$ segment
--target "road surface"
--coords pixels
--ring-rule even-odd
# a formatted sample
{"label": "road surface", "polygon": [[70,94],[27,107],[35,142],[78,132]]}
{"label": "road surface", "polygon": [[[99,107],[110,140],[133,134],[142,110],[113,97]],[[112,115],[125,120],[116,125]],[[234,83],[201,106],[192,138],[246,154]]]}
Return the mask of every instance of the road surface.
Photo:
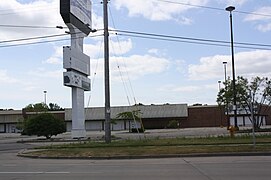
{"label": "road surface", "polygon": [[0,141],[0,180],[87,180],[91,179],[100,180],[119,180],[123,179],[134,180],[142,179],[155,180],[181,180],[239,180],[271,180],[271,156],[225,157],[206,157],[184,158],[151,159],[129,160],[94,160],[44,159],[33,159],[18,157],[15,155],[22,149],[31,147],[34,145],[26,144],[16,143],[17,139],[15,138],[7,139],[3,137]]}
{"label": "road surface", "polygon": [[129,160],[70,160],[36,159],[32,159],[17,157],[15,152],[0,151],[0,180],[7,180],[74,180],[78,179],[83,180],[87,179],[104,180],[108,179],[113,180],[127,179],[132,180],[140,179],[161,180],[181,179],[188,180],[266,180],[270,180],[271,176],[271,157],[220,157],[188,158],[151,159]]}

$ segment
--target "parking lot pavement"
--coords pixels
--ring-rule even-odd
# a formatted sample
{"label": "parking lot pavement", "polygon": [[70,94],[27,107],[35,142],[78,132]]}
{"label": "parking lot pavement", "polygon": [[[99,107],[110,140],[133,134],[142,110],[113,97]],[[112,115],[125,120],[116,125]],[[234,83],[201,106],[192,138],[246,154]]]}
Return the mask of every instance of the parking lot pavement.
{"label": "parking lot pavement", "polygon": [[[203,137],[222,136],[226,136],[230,135],[226,127],[222,128],[218,127],[214,127],[210,128],[196,128],[174,129],[162,129],[146,130],[145,133],[129,133],[128,130],[124,131],[113,131],[111,132],[112,136],[112,139],[146,139],[159,138],[192,137]],[[18,133],[3,133],[5,134],[0,134],[0,143],[8,142],[29,141],[33,141],[41,139],[44,139],[44,137],[30,136],[21,135]],[[93,140],[103,140],[104,138],[105,132],[103,131],[87,131],[87,135],[86,139]],[[56,136],[53,136],[54,141],[71,141],[71,132],[67,132]]]}
{"label": "parking lot pavement", "polygon": [[[128,130],[124,131],[112,131],[111,133],[113,138],[122,139],[130,139],[151,138],[164,138],[185,137],[200,137],[217,136],[221,136],[228,135],[228,132],[226,128],[187,128],[185,129],[162,129],[146,130],[145,133],[129,133]],[[42,137],[32,136],[28,136],[22,135],[18,133],[4,133],[0,134],[0,143],[6,142],[27,141],[42,139],[44,138]],[[100,140],[104,138],[105,132],[103,131],[87,131],[87,138],[91,140]],[[56,140],[58,139],[65,140],[71,140],[71,132],[67,132],[56,136],[51,137]]]}

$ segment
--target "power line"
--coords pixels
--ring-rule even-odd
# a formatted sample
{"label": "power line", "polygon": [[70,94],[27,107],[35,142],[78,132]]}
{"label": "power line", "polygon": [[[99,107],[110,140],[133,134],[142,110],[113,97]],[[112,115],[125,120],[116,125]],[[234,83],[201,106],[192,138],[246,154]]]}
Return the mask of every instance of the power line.
{"label": "power line", "polygon": [[[54,29],[57,27],[55,26],[40,26],[26,25],[12,25],[4,24],[0,24],[0,27],[7,28],[29,28],[33,29],[31,28],[36,29],[34,28],[39,29]],[[66,27],[61,27],[64,28],[68,28]]]}
{"label": "power line", "polygon": [[[19,46],[32,45],[41,44],[55,42],[66,41],[71,39],[69,38],[65,38],[67,39],[61,39],[51,40],[36,42],[24,43],[18,44],[4,45],[0,46],[0,48],[14,47]],[[97,35],[89,36],[87,37],[95,37],[104,36],[101,34]]]}
{"label": "power line", "polygon": [[208,9],[223,11],[225,11],[225,9],[219,8],[208,6],[198,5],[187,3],[178,2],[166,0],[155,0],[158,1],[166,3],[175,4],[188,6],[193,7]]}
{"label": "power line", "polygon": [[43,36],[33,37],[18,39],[8,40],[4,41],[0,41],[0,45],[2,43],[8,43],[22,41],[36,40],[50,38],[57,37],[66,36],[69,34],[56,34],[58,35],[53,35]]}
{"label": "power line", "polygon": [[267,14],[259,13],[252,12],[240,11],[236,10],[233,12],[236,12],[242,14],[247,14],[260,16],[271,17],[271,14]]}
{"label": "power line", "polygon": [[[28,12],[31,10],[31,11],[35,11],[46,10],[46,11],[51,10],[59,9],[58,5],[57,4],[59,3],[49,3],[51,4],[41,5],[31,5],[30,7],[28,6],[29,7],[17,8],[17,7],[13,9],[12,8],[8,9],[0,9],[0,11],[0,15],[9,15],[21,13]],[[101,4],[99,3],[92,3],[92,5]],[[5,12],[3,13],[1,13],[1,12]]]}
{"label": "power line", "polygon": [[[128,85],[126,85],[122,77],[122,72],[121,74],[119,63],[118,66],[119,72],[121,76],[121,78],[123,82],[125,93],[126,91],[127,99],[130,106],[130,104],[129,95],[130,97],[132,93],[132,95],[134,100],[135,100],[135,104],[136,104],[135,95],[132,84],[130,78],[127,68],[127,66],[124,60],[125,59],[123,59],[125,70],[128,80],[130,86],[130,90],[129,91]],[[113,27],[116,29],[115,23],[113,17],[110,6],[109,5],[109,10],[111,19],[113,24]],[[117,35],[117,40],[119,47],[120,51],[122,51],[119,38],[118,37]],[[131,94],[130,92],[131,89]],[[113,45],[112,46],[113,48]],[[118,61],[117,62],[118,64]]]}
{"label": "power line", "polygon": [[[208,45],[224,47],[230,47],[230,45],[214,43],[195,42],[191,41],[180,40],[174,39],[170,39],[155,37],[150,37],[137,35],[127,34],[118,33],[117,35],[124,36],[139,38],[150,39],[155,40],[159,40],[175,42],[187,43],[201,45]],[[233,46],[237,48],[249,49],[266,50],[271,50],[271,48],[264,48],[256,47],[240,46],[235,46],[237,45]]]}
{"label": "power line", "polygon": [[[2,43],[8,43],[22,41],[36,40],[50,38],[63,36],[67,36],[68,34],[66,33],[64,34],[58,34],[52,35],[42,36],[32,37],[17,39],[10,40],[0,41],[0,45]],[[100,31],[102,30],[100,29],[99,29],[94,32]]]}
{"label": "power line", "polygon": [[[64,26],[65,27],[61,26],[42,26],[26,25],[21,25],[5,24],[0,24],[0,27],[7,28],[31,28],[36,29],[34,28],[39,29],[57,29],[55,28],[62,29],[68,29],[68,27]],[[102,29],[92,29],[98,31],[104,30]],[[81,29],[88,29],[88,27],[84,28]]]}
{"label": "power line", "polygon": [[[117,34],[119,35],[132,37],[149,39],[158,40],[170,41],[177,42],[189,43],[196,44],[208,45],[219,46],[229,47],[230,46],[230,42],[228,41],[216,40],[210,39],[194,38],[188,37],[176,36],[160,34],[149,33],[141,32],[130,31],[118,30],[109,30],[112,32],[118,32]],[[271,50],[271,45],[267,44],[246,43],[242,42],[236,42],[234,43],[238,46],[234,46],[240,48],[252,49],[267,50]]]}
{"label": "power line", "polygon": [[[29,10],[21,10],[23,11],[19,11],[7,13],[0,13],[1,16],[9,15],[20,14],[22,13],[29,12]],[[59,8],[54,8],[50,7],[52,8],[45,8],[47,9],[43,8],[37,9],[28,8],[32,10],[30,11],[40,11],[42,10],[51,11]]]}
{"label": "power line", "polygon": [[[161,0],[155,0],[158,1],[166,3],[181,5],[193,7],[207,9],[222,11],[225,11],[225,9],[223,8],[214,7],[210,6],[197,5],[188,3],[176,2],[177,1]],[[240,11],[236,10],[234,11],[235,13],[246,14],[255,15],[260,16],[271,17],[271,14],[256,13],[254,12]]]}

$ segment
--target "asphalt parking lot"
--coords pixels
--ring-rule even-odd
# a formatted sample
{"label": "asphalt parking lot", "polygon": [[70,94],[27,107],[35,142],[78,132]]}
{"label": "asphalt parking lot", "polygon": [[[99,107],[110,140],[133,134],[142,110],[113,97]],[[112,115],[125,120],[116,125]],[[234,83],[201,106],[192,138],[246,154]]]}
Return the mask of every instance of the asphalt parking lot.
{"label": "asphalt parking lot", "polygon": [[[219,127],[215,128],[197,128],[175,129],[164,129],[146,130],[145,133],[130,133],[126,130],[127,131],[113,131],[111,132],[112,136],[112,138],[121,139],[127,139],[158,138],[165,138],[186,137],[199,137],[220,136],[224,136],[229,135],[227,128],[222,128]],[[43,137],[31,136],[22,135],[19,133],[3,133],[1,134],[0,135],[0,143],[8,142],[27,141],[42,139],[43,139]],[[94,140],[102,140],[106,132],[102,131],[87,131],[87,139]],[[56,136],[51,137],[56,140],[71,140],[71,133],[67,132]]]}

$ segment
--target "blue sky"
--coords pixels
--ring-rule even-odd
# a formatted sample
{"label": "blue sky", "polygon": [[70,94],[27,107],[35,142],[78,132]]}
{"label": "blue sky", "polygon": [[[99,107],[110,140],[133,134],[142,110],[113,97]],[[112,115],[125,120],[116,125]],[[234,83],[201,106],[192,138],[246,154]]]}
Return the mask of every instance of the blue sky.
{"label": "blue sky", "polygon": [[[125,36],[121,33],[117,35],[110,33],[110,42],[111,106],[135,104],[135,102],[147,104],[182,103],[191,105],[196,103],[209,104],[216,104],[216,97],[218,90],[218,81],[224,79],[223,61],[227,61],[227,75],[231,77],[231,54],[230,47],[226,47],[157,40]],[[0,63],[0,108],[7,109],[20,109],[31,103],[44,102],[44,90],[47,90],[47,102],[56,103],[63,107],[71,107],[71,89],[63,85],[62,46],[71,44],[69,40],[57,41],[32,45],[19,45],[32,42],[41,42],[47,40],[69,39],[69,36],[5,43],[1,42],[17,39],[60,34],[64,34],[65,30],[53,28],[58,25],[65,26],[59,13],[59,0],[11,0],[0,2],[0,25],[42,26],[52,28],[25,28],[0,26]],[[233,14],[234,36],[235,42],[255,43],[271,45],[271,0],[265,0],[135,0],[112,0],[109,4],[109,24],[112,29],[204,39],[230,41],[229,14],[225,9],[229,5],[235,6],[236,10]],[[84,52],[91,57],[91,68],[92,92],[85,92],[85,106],[104,106],[103,53],[103,37],[89,37],[85,39]],[[265,76],[270,77],[271,57],[271,50],[259,50],[254,47],[250,49],[244,48],[235,48],[235,55],[236,75],[244,76],[248,78],[255,76]],[[102,4],[97,0],[93,0],[92,14],[93,20],[92,28],[102,29],[103,25],[102,12]],[[99,35],[103,32],[99,31],[91,35]],[[217,9],[203,8],[203,7],[211,7]],[[15,44],[19,46],[6,47]]]}

